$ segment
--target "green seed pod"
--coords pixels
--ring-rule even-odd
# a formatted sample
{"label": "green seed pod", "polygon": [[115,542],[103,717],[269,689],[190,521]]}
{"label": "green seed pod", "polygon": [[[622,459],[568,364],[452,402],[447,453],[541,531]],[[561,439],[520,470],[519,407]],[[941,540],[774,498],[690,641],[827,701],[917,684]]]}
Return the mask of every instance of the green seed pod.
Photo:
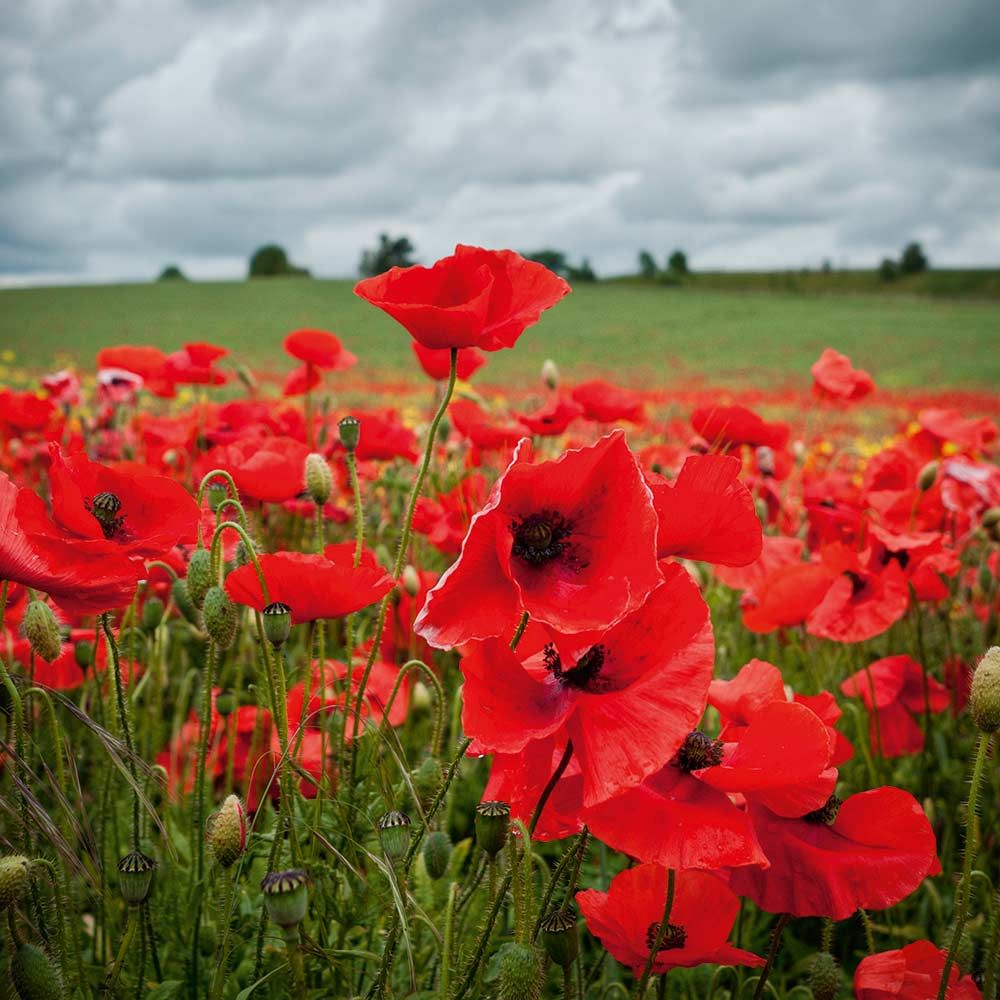
{"label": "green seed pod", "polygon": [[436,881],[444,876],[448,868],[452,850],[451,840],[444,831],[434,831],[429,834],[425,840],[422,851],[425,868],[430,878]]}
{"label": "green seed pod", "polygon": [[409,846],[411,821],[408,815],[399,811],[390,811],[381,816],[377,823],[377,827],[383,851],[391,861],[401,860],[405,855]]}
{"label": "green seed pod", "polygon": [[124,900],[131,906],[141,905],[148,897],[150,893],[153,874],[157,866],[157,862],[137,849],[122,858],[118,863],[119,881],[119,889]]}
{"label": "green seed pod", "polygon": [[291,628],[291,609],[288,605],[281,602],[273,602],[264,607],[262,614],[265,637],[271,644],[277,648],[281,647],[288,638]]}
{"label": "green seed pod", "polygon": [[500,956],[497,995],[498,1000],[540,1000],[542,987],[541,970],[538,953],[532,946],[514,943],[510,943],[504,946]]}
{"label": "green seed pod", "polygon": [[227,797],[218,811],[210,818],[207,831],[207,839],[213,853],[222,868],[229,869],[239,858],[245,849],[246,835],[246,814],[240,799],[232,794]]}
{"label": "green seed pod", "polygon": [[808,984],[814,1000],[835,1000],[840,991],[841,985],[841,977],[837,962],[829,952],[820,952],[815,955],[810,968]]}
{"label": "green seed pod", "polygon": [[499,801],[485,801],[476,806],[475,819],[476,842],[491,859],[495,859],[506,843],[510,825],[510,805]]}
{"label": "green seed pod", "polygon": [[435,756],[426,756],[412,773],[411,777],[414,790],[422,807],[426,810],[431,804],[441,785],[442,779],[442,772],[440,763]]}
{"label": "green seed pod", "polygon": [[972,716],[978,728],[985,733],[992,733],[1000,729],[1000,647],[994,646],[989,649],[978,664],[972,678],[969,702]]}
{"label": "green seed pod", "polygon": [[216,699],[215,706],[216,710],[220,716],[227,717],[235,711],[238,706],[238,699],[234,692],[227,691],[219,694]]}
{"label": "green seed pod", "polygon": [[16,904],[23,898],[29,883],[29,859],[21,855],[8,855],[0,859],[0,913],[9,906]]}
{"label": "green seed pod", "polygon": [[163,602],[158,596],[151,596],[146,599],[142,609],[141,624],[143,629],[149,633],[155,632],[161,623],[163,619],[165,607]]}
{"label": "green seed pod", "polygon": [[92,665],[94,656],[94,647],[92,642],[88,640],[82,640],[74,644],[74,657],[77,664],[81,670],[85,670]]}
{"label": "green seed pod", "polygon": [[53,662],[59,658],[62,648],[62,641],[58,624],[50,607],[40,600],[32,600],[28,605],[23,618],[23,626],[25,635],[33,652],[46,661]]}
{"label": "green seed pod", "polygon": [[549,913],[541,922],[542,942],[546,952],[553,963],[564,969],[572,965],[579,952],[579,938],[575,916],[571,910],[557,909]]}
{"label": "green seed pod", "polygon": [[18,997],[22,1000],[55,1000],[64,996],[62,979],[58,967],[44,950],[33,944],[25,942],[18,945],[10,962],[10,973]]}
{"label": "green seed pod", "polygon": [[200,628],[201,624],[200,614],[190,595],[186,581],[179,578],[172,584],[172,597],[175,604],[187,621],[193,625]]}
{"label": "green seed pod", "polygon": [[199,548],[192,555],[188,566],[187,577],[187,584],[189,596],[196,607],[201,608],[208,590],[214,583],[211,564],[211,554],[207,549]]}
{"label": "green seed pod", "polygon": [[271,873],[265,876],[261,883],[268,915],[271,921],[283,928],[294,927],[304,919],[308,905],[308,877],[305,871],[297,869]]}
{"label": "green seed pod", "polygon": [[924,465],[918,474],[917,483],[917,487],[921,492],[925,492],[931,489],[936,480],[938,471],[938,461],[931,461]]}
{"label": "green seed pod", "polygon": [[212,586],[205,595],[203,610],[205,628],[211,638],[221,650],[229,649],[236,635],[237,623],[237,610],[222,587]]}
{"label": "green seed pod", "polygon": [[307,489],[314,503],[318,506],[322,506],[329,500],[333,490],[333,476],[328,464],[322,455],[315,453],[310,453],[305,459],[305,480]]}
{"label": "green seed pod", "polygon": [[338,424],[338,429],[340,441],[344,448],[353,453],[356,449],[359,443],[360,437],[360,422],[356,417],[348,415],[342,418]]}

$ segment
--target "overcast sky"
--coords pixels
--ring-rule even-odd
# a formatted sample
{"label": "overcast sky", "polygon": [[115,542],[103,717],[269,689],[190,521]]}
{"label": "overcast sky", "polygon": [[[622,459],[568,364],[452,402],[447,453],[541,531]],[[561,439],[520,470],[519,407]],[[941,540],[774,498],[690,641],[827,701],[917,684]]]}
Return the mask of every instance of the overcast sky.
{"label": "overcast sky", "polygon": [[997,0],[375,0],[0,0],[0,283],[147,278],[172,261],[193,277],[241,277],[254,247],[275,240],[319,276],[355,274],[360,250],[382,230],[410,235],[425,263],[447,253],[457,241],[526,250],[549,246],[588,256],[600,274],[632,270],[639,247],[662,259],[675,246],[685,247],[694,268],[818,266],[825,256],[838,265],[871,266],[915,237],[939,265],[1000,265],[1000,5]]}

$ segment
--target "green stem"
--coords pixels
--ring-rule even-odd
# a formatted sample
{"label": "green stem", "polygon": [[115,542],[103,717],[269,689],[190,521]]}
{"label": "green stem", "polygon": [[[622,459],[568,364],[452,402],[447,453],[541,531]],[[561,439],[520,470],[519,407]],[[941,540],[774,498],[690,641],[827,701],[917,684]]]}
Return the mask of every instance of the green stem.
{"label": "green stem", "polygon": [[568,740],[563,756],[542,792],[528,825],[528,832],[533,835],[545,806],[552,792],[568,765],[573,753],[573,745],[571,740]]}
{"label": "green stem", "polygon": [[667,932],[675,895],[676,879],[675,869],[669,869],[667,873],[667,887],[665,904],[663,914],[641,976],[636,994],[637,1000],[641,1000],[644,996],[656,958]]}
{"label": "green stem", "polygon": [[758,1000],[762,997],[780,947],[784,930],[790,919],[790,915],[785,913],[780,915],[778,920],[773,930],[765,965],[757,982],[754,994],[754,1000]]}

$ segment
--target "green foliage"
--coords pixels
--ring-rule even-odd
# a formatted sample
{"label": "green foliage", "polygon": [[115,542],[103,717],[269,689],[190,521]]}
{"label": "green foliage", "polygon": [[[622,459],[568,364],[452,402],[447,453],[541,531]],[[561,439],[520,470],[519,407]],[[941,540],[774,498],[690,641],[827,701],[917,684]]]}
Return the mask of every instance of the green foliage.
{"label": "green foliage", "polygon": [[576,267],[572,266],[568,268],[567,274],[567,278],[572,284],[583,283],[592,283],[598,281],[597,276],[590,263],[588,258],[584,257],[580,265]]}
{"label": "green foliage", "polygon": [[166,266],[158,276],[157,280],[161,282],[168,281],[186,281],[187,279],[178,265],[171,264]]}
{"label": "green foliage", "polygon": [[902,274],[907,275],[920,273],[928,269],[929,262],[919,242],[910,242],[904,249],[900,258],[899,267]]}
{"label": "green foliage", "polygon": [[248,278],[287,276],[309,276],[309,270],[293,265],[289,260],[287,253],[281,246],[274,244],[268,244],[257,249],[250,258],[248,272]]}
{"label": "green foliage", "polygon": [[898,279],[900,275],[900,270],[898,264],[889,258],[884,258],[881,262],[879,266],[878,272],[880,280],[884,282],[892,282]]}
{"label": "green foliage", "polygon": [[655,278],[658,272],[658,268],[654,256],[647,250],[644,249],[639,251],[638,258],[638,268],[640,276],[649,279]]}
{"label": "green foliage", "polygon": [[363,250],[360,261],[359,270],[362,277],[372,277],[383,273],[394,267],[411,267],[415,262],[413,256],[415,249],[409,238],[404,236],[394,238],[383,232],[379,235],[377,248]]}
{"label": "green foliage", "polygon": [[564,252],[553,249],[542,249],[521,254],[525,259],[534,261],[543,265],[553,272],[562,276],[566,276],[569,270],[567,256]]}
{"label": "green foliage", "polygon": [[668,259],[667,266],[668,271],[676,275],[686,275],[688,272],[688,266],[687,257],[684,251],[680,249],[675,249],[670,255]]}

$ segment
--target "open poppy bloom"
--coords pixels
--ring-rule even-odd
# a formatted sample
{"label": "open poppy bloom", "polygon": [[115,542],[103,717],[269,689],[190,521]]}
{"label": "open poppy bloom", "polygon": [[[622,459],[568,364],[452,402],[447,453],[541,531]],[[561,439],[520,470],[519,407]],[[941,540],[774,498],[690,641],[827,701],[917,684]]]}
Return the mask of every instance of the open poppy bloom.
{"label": "open poppy bloom", "polygon": [[322,371],[344,371],[356,364],[357,357],[343,347],[339,339],[334,334],[318,329],[299,329],[288,334],[284,341],[285,351],[291,356]]}
{"label": "open poppy bloom", "polygon": [[480,450],[511,449],[526,435],[522,424],[501,418],[490,414],[474,401],[469,399],[460,399],[452,403],[449,410],[449,415],[456,431],[471,442],[474,446],[473,459],[478,462]]}
{"label": "open poppy bloom", "polygon": [[691,423],[694,429],[710,446],[729,450],[746,444],[753,447],[766,446],[776,449],[782,449],[788,441],[790,431],[788,425],[781,423],[768,423],[756,413],[740,404],[701,406],[692,412]]}
{"label": "open poppy bloom", "polygon": [[489,490],[485,477],[479,473],[474,473],[461,480],[456,486],[446,493],[439,494],[437,498],[422,497],[417,500],[412,528],[417,534],[424,535],[433,546],[445,554],[459,554],[474,513],[485,503]]}
{"label": "open poppy bloom", "polygon": [[533,434],[541,436],[557,436],[565,432],[572,422],[583,414],[583,407],[574,399],[564,396],[557,396],[541,408],[529,414],[518,414],[518,419]]}
{"label": "open poppy bloom", "polygon": [[[928,940],[919,940],[898,949],[866,956],[858,965],[854,978],[854,988],[856,1000],[929,1000],[936,997],[946,961],[946,953]],[[958,966],[953,964],[950,970],[947,990],[945,994],[946,1000],[981,1000],[982,995],[971,976],[962,976]]]}
{"label": "open poppy bloom", "polygon": [[[753,953],[731,946],[727,940],[739,910],[739,899],[718,875],[692,870],[676,872],[674,895],[667,926],[652,966],[652,973],[659,974],[676,967],[691,967],[706,963],[762,967],[765,961]],[[667,895],[668,872],[659,865],[643,864],[619,873],[612,881],[607,893],[592,889],[578,892],[575,898],[591,932],[617,960],[639,975],[643,970],[660,931]]]}
{"label": "open poppy bloom", "polygon": [[174,384],[167,370],[167,357],[163,351],[151,346],[125,344],[101,349],[97,356],[97,368],[102,369],[120,369],[142,377],[142,387],[163,398],[172,398],[175,394]]}
{"label": "open poppy bloom", "polygon": [[644,407],[642,397],[636,392],[614,385],[602,380],[593,380],[576,385],[571,392],[571,398],[583,408],[583,415],[588,419],[600,423],[612,423],[622,420],[640,424],[645,418]]}
{"label": "open poppy bloom", "polygon": [[868,372],[853,367],[848,357],[830,348],[826,348],[811,368],[814,381],[813,390],[816,397],[846,401],[858,401],[871,393],[876,386]]}
{"label": "open poppy bloom", "polygon": [[223,445],[218,445],[206,452],[196,464],[196,472],[199,477],[216,468],[224,469],[231,474],[241,494],[253,500],[279,503],[294,498],[305,490],[305,460],[310,450],[304,442],[284,436],[245,435],[242,439]]}
{"label": "open poppy bloom", "polygon": [[525,329],[538,321],[542,312],[554,305],[571,290],[567,282],[542,265],[525,259],[511,250],[489,250],[459,244],[452,255],[439,260],[431,267],[392,268],[383,274],[359,281],[354,293],[389,314],[426,348],[436,349],[476,347],[489,352],[513,346]]}
{"label": "open poppy bloom", "polygon": [[[437,350],[426,347],[415,339],[410,343],[414,354],[423,371],[435,381],[447,381],[450,375],[450,351],[446,349]],[[476,347],[460,348],[457,357],[457,378],[464,381],[468,379],[486,363],[486,357]]]}
{"label": "open poppy bloom", "polygon": [[166,356],[164,365],[167,378],[175,384],[202,384],[223,385],[227,380],[227,373],[213,366],[215,361],[228,354],[228,349],[205,343],[190,343],[184,345],[182,349]]}
{"label": "open poppy bloom", "polygon": [[963,418],[960,412],[954,409],[924,409],[918,415],[918,421],[923,430],[942,443],[949,442],[973,454],[980,452],[988,444],[996,439],[998,431],[995,423],[987,418]]}
{"label": "open poppy bloom", "polygon": [[[712,669],[713,643],[708,610],[695,584],[681,566],[666,566],[665,580],[639,608],[602,633],[573,637],[560,636],[523,662],[502,640],[488,640],[475,646],[461,663],[466,681],[462,727],[475,740],[470,752],[517,754],[534,741],[546,741],[550,749],[571,740],[580,763],[585,806],[601,802],[659,770],[676,753],[703,713]],[[544,762],[547,751],[536,747]]]}
{"label": "open poppy bloom", "polygon": [[608,627],[639,606],[661,580],[656,558],[656,515],[638,463],[619,430],[591,446],[566,452],[556,460],[532,465],[530,442],[522,440],[509,467],[497,482],[485,507],[474,517],[459,558],[430,593],[416,623],[416,631],[438,649],[512,632],[523,612],[565,634]]}
{"label": "open poppy bloom", "polygon": [[279,552],[259,556],[259,562],[269,590],[269,601],[265,600],[255,568],[251,563],[233,570],[226,578],[225,590],[233,601],[262,612],[266,604],[277,602],[289,606],[293,625],[318,619],[339,618],[379,601],[394,585],[392,578],[375,564],[354,567],[349,561],[331,558],[326,554],[308,554],[296,552]]}
{"label": "open poppy bloom", "polygon": [[842,920],[860,908],[879,910],[892,906],[915,891],[926,876],[939,873],[934,831],[917,801],[906,791],[889,785],[853,795],[841,803],[834,797],[825,808],[802,818],[781,818],[763,806],[750,803],[749,810],[759,842],[771,864],[770,868],[742,867],[731,871],[730,886],[737,894],[747,896],[765,911],[802,917],[816,916]]}

